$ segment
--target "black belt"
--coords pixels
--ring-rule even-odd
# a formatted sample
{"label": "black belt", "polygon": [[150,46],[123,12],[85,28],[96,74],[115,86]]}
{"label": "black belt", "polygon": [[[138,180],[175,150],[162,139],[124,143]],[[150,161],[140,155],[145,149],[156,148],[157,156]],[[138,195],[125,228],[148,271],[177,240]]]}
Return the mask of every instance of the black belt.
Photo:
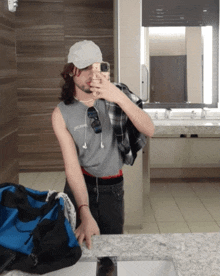
{"label": "black belt", "polygon": [[117,184],[123,181],[123,176],[116,177],[114,178],[106,179],[98,178],[90,176],[84,174],[84,178],[86,183],[89,184],[91,184],[96,185],[98,180],[98,185],[112,185]]}

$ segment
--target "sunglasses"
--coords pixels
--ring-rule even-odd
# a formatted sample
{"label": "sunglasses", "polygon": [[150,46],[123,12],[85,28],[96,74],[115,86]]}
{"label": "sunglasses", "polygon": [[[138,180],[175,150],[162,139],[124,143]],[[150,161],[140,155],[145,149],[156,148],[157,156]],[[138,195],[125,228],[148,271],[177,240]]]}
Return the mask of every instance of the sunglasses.
{"label": "sunglasses", "polygon": [[101,123],[100,122],[97,111],[96,110],[94,107],[90,107],[87,112],[88,116],[91,120],[91,126],[96,134],[101,133],[102,131]]}

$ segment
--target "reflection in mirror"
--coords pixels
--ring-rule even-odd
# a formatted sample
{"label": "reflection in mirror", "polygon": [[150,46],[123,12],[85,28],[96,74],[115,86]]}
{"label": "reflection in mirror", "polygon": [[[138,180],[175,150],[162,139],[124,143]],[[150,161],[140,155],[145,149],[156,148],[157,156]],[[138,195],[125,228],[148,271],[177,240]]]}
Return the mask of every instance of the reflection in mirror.
{"label": "reflection in mirror", "polygon": [[212,74],[212,26],[203,26],[199,27],[142,27],[142,64],[145,64],[149,75],[149,102],[152,103],[158,102],[163,103],[196,103],[212,104],[212,98]]}
{"label": "reflection in mirror", "polygon": [[[144,63],[149,72],[147,96],[145,98],[145,108],[204,108],[202,107],[214,108],[218,107],[219,97],[218,80],[219,82],[219,63],[219,1],[213,0],[188,0],[184,1],[178,0],[171,0],[167,1],[161,0],[156,1],[152,0],[142,0],[142,46],[141,52],[145,57]],[[181,33],[167,34],[166,29],[181,30]],[[151,28],[162,30],[163,26],[163,34],[152,33]],[[165,51],[165,53],[153,53],[159,49]],[[156,86],[161,86],[165,91],[159,91]],[[158,74],[156,83],[153,79]],[[171,78],[175,82],[170,82]],[[158,70],[158,63],[160,68]],[[149,83],[154,81],[151,85]]]}

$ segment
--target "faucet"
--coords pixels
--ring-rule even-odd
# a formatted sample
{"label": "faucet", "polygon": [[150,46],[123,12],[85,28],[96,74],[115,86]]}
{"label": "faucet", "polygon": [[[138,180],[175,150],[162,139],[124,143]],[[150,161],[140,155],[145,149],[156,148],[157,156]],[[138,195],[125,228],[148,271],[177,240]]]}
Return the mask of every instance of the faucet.
{"label": "faucet", "polygon": [[158,119],[158,111],[156,111],[155,114],[155,119]]}
{"label": "faucet", "polygon": [[167,108],[165,112],[165,117],[166,119],[170,119],[171,108]]}
{"label": "faucet", "polygon": [[201,114],[201,119],[206,119],[207,113],[208,110],[209,112],[209,109],[205,108],[203,108]]}
{"label": "faucet", "polygon": [[193,110],[191,114],[191,119],[195,119],[196,114],[197,113]]}

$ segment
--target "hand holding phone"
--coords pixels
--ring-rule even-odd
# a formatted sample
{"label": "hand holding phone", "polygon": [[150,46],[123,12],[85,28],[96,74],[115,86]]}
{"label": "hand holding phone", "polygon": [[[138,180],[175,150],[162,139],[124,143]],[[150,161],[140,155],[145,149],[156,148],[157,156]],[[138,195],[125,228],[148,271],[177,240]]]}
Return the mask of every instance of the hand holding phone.
{"label": "hand holding phone", "polygon": [[107,79],[108,80],[110,81],[110,64],[107,62],[100,62],[102,63],[97,62],[92,65],[94,71],[97,71],[102,73]]}

